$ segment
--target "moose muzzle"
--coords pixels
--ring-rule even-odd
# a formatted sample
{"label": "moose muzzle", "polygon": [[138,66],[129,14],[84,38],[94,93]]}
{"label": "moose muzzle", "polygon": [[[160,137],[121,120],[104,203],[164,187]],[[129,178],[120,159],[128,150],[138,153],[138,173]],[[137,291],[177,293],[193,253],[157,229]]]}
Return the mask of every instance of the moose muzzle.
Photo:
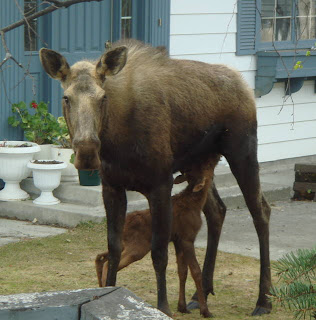
{"label": "moose muzzle", "polygon": [[100,141],[95,139],[94,140],[84,141],[79,141],[75,139],[73,142],[73,148],[75,152],[75,160],[74,164],[77,169],[84,170],[92,170],[99,169],[101,164],[100,157],[99,158],[100,145]]}

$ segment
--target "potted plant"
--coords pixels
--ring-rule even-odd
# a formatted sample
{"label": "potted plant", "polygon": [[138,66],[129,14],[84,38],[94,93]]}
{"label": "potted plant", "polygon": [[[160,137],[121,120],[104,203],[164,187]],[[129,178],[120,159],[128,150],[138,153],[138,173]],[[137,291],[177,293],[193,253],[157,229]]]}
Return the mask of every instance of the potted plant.
{"label": "potted plant", "polygon": [[60,203],[60,200],[53,195],[52,191],[58,187],[60,183],[62,170],[68,167],[66,163],[53,160],[34,160],[28,162],[27,167],[33,170],[33,179],[35,187],[41,190],[41,195],[32,202],[40,205],[52,205]]}
{"label": "potted plant", "polygon": [[55,116],[48,112],[48,105],[43,102],[36,103],[38,102],[33,101],[27,106],[25,102],[22,101],[12,105],[12,111],[13,115],[8,118],[8,123],[13,127],[20,127],[24,132],[25,139],[40,145],[41,151],[35,157],[35,159],[52,159],[51,150],[51,145],[57,142],[59,137],[62,135],[62,129],[58,120]]}
{"label": "potted plant", "polygon": [[13,115],[8,118],[8,123],[14,127],[21,127],[24,131],[25,138],[30,141],[37,143],[41,146],[41,151],[39,155],[33,158],[39,160],[46,160],[50,159],[68,163],[67,168],[62,171],[62,176],[61,181],[78,181],[78,173],[74,166],[69,161],[70,156],[73,152],[69,137],[68,129],[64,117],[56,117],[48,112],[48,105],[43,102],[38,103],[32,100],[28,108],[24,101],[12,105],[12,109]]}
{"label": "potted plant", "polygon": [[33,154],[40,151],[40,147],[36,143],[21,141],[0,141],[0,178],[5,182],[5,186],[0,192],[0,200],[5,201],[24,200],[29,198],[28,194],[20,188],[20,182],[28,176],[30,172],[30,169],[26,167],[28,162],[33,159]]}
{"label": "potted plant", "polygon": [[[79,180],[80,185],[85,186],[96,186],[100,185],[101,181],[99,173],[99,170],[78,170]],[[70,161],[71,164],[74,164],[75,156],[74,152],[71,156]]]}

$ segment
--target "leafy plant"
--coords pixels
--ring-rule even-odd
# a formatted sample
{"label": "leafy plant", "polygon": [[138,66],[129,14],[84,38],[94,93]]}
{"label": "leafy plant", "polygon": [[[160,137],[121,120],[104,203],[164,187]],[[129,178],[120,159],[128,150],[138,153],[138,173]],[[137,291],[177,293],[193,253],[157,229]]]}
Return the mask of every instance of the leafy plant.
{"label": "leafy plant", "polygon": [[55,116],[48,112],[48,108],[47,104],[43,102],[37,103],[33,101],[27,106],[25,102],[22,101],[12,105],[12,111],[13,115],[8,118],[8,122],[12,127],[16,127],[20,126],[24,133],[26,139],[39,144],[55,144],[60,145],[63,147],[70,147],[70,142],[67,125],[63,117],[56,118]]}
{"label": "leafy plant", "polygon": [[284,307],[287,308],[293,312],[296,319],[316,319],[316,247],[310,250],[299,250],[295,253],[291,252],[276,262],[272,263],[272,267],[276,272],[279,278],[281,284],[277,287],[272,287],[270,298]]}

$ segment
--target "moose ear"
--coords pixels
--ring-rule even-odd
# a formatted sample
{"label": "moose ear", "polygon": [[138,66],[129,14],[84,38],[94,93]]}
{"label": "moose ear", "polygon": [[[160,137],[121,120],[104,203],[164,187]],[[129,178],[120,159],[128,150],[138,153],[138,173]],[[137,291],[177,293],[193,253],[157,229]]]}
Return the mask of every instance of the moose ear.
{"label": "moose ear", "polygon": [[110,50],[103,54],[98,62],[96,67],[96,71],[100,78],[104,78],[107,75],[114,75],[121,71],[121,69],[125,66],[127,59],[127,47],[123,46],[121,46],[111,50]]}
{"label": "moose ear", "polygon": [[66,60],[62,55],[55,51],[49,49],[43,48],[39,50],[39,53],[41,62],[44,69],[48,75],[54,79],[58,80],[63,81],[65,80],[70,71],[70,69],[69,65]]}

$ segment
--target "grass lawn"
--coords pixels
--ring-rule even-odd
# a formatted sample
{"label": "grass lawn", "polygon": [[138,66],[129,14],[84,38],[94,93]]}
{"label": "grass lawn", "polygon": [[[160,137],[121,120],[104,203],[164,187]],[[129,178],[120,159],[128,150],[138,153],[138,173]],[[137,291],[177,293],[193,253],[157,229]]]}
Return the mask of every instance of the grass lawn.
{"label": "grass lawn", "polygon": [[[106,249],[106,224],[85,223],[61,235],[41,239],[29,240],[0,247],[0,294],[5,295],[18,293],[51,291],[97,287],[97,283],[94,265],[95,256]],[[250,314],[255,305],[258,293],[259,269],[259,260],[238,255],[219,252],[215,272],[215,290],[216,296],[209,296],[208,302],[209,308],[216,318],[222,320],[241,319],[239,320],[254,319]],[[156,306],[156,283],[150,255],[119,272],[117,285],[126,287],[148,303]],[[190,314],[183,315],[176,310],[178,295],[178,282],[176,262],[173,246],[169,247],[169,262],[167,272],[168,296],[174,319],[188,319],[192,320],[201,318],[197,309]],[[263,316],[259,319],[274,320],[287,320],[292,318],[291,314],[278,307],[274,307],[272,314]],[[195,290],[194,283],[189,275],[187,283],[187,302]],[[201,264],[204,258],[205,249],[197,249],[196,253]]]}

